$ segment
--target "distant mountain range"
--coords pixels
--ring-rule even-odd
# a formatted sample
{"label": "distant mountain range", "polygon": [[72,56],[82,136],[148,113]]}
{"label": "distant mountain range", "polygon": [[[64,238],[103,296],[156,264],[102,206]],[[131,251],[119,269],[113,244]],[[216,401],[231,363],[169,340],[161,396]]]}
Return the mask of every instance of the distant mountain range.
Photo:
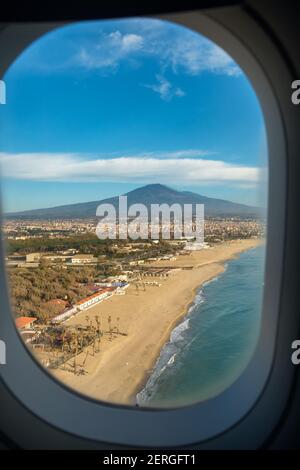
{"label": "distant mountain range", "polygon": [[[178,191],[161,184],[150,184],[126,193],[128,206],[137,203],[142,203],[150,210],[150,204],[161,204],[165,203],[170,205],[177,203],[182,206],[185,204],[204,204],[205,216],[213,217],[222,216],[257,217],[263,211],[259,208],[237,203],[225,200],[212,198],[188,191]],[[111,203],[117,210],[119,203],[118,195],[107,199],[96,201],[65,205],[55,207],[31,210],[6,214],[6,218],[33,219],[61,219],[84,218],[91,218],[96,216],[96,210],[99,204],[104,203]]]}

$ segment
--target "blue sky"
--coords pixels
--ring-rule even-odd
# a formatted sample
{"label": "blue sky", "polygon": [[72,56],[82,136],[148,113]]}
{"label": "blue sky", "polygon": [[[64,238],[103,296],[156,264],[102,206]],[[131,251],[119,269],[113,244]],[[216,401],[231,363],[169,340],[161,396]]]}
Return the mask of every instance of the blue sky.
{"label": "blue sky", "polygon": [[180,189],[187,189],[206,195],[257,205],[261,194],[260,185],[262,170],[266,165],[266,142],[263,118],[258,101],[250,84],[238,66],[223,50],[200,35],[175,24],[149,19],[125,19],[127,20],[79,23],[55,30],[34,43],[19,57],[6,73],[7,104],[0,106],[1,131],[0,154],[5,211],[13,211],[100,199],[125,192],[148,183],[158,182]]}

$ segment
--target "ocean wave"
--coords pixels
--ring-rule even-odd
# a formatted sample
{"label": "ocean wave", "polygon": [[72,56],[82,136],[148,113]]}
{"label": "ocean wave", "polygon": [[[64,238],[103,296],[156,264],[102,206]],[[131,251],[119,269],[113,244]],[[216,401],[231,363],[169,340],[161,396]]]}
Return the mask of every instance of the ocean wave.
{"label": "ocean wave", "polygon": [[222,276],[227,269],[229,265],[229,263],[227,262],[223,264],[224,271],[220,274],[204,282],[203,281],[202,287],[206,287],[206,286],[219,280],[220,276]]}
{"label": "ocean wave", "polygon": [[169,341],[164,346],[161,351],[156,363],[153,368],[152,372],[145,386],[136,396],[136,401],[139,406],[146,405],[149,400],[159,385],[159,378],[166,370],[176,366],[175,358],[185,349],[184,347],[186,340],[184,333],[189,329],[190,318],[195,308],[205,301],[203,290],[201,287],[195,296],[194,300],[187,313],[183,321],[172,330]]}
{"label": "ocean wave", "polygon": [[[240,354],[242,334],[236,334],[244,324],[252,327],[251,319],[255,319],[255,315],[250,315],[251,312],[257,313],[256,295],[249,295],[249,289],[261,287],[263,277],[258,277],[258,269],[262,276],[261,262],[257,268],[249,257],[245,256],[226,263],[227,275],[222,279],[223,273],[201,285],[195,295],[194,300],[181,322],[173,330],[168,341],[161,350],[159,357],[146,384],[136,398],[138,405],[147,407],[152,405],[159,406],[169,400],[173,403],[182,398],[181,391],[185,390],[189,395],[191,386],[199,388],[199,395],[204,397],[214,389],[219,387],[220,382],[232,369],[231,361],[228,361],[228,357],[236,358]],[[247,300],[248,315],[244,315],[246,324],[241,318],[241,305]],[[189,378],[189,366],[193,370],[199,366],[199,378],[194,374]],[[209,357],[208,363],[199,361],[201,354],[204,358]],[[241,275],[241,266],[242,266],[246,275]],[[220,369],[220,376],[214,372]],[[211,283],[215,283],[210,287],[204,287]],[[223,364],[222,371],[218,365]],[[213,367],[206,368],[211,363]],[[205,301],[204,307],[200,306]],[[180,384],[180,394],[178,388]]]}
{"label": "ocean wave", "polygon": [[170,365],[174,363],[175,361],[176,353],[172,355],[167,364],[168,365]]}
{"label": "ocean wave", "polygon": [[175,327],[171,333],[170,338],[170,343],[175,343],[175,342],[183,340],[183,338],[182,333],[185,331],[189,328],[189,318],[185,320],[176,327]]}

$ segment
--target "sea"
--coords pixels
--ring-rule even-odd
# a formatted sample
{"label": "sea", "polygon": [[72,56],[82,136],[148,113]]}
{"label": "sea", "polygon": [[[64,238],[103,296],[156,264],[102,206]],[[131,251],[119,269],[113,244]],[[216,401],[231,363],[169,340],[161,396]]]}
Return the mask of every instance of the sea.
{"label": "sea", "polygon": [[226,264],[224,273],[202,285],[198,290],[193,303],[186,316],[171,333],[170,338],[161,351],[160,355],[144,387],[136,396],[137,405],[141,407],[164,408],[183,406],[211,398],[219,394],[235,381],[250,361],[256,346],[260,329],[264,276],[265,249],[263,245],[242,253],[235,259],[231,260]]}

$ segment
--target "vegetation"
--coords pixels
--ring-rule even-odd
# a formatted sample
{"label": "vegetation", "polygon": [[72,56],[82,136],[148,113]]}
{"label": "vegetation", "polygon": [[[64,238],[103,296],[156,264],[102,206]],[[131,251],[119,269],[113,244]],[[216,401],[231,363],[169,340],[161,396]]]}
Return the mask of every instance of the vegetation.
{"label": "vegetation", "polygon": [[91,291],[87,286],[102,277],[121,274],[124,268],[130,269],[129,262],[134,260],[145,259],[174,253],[177,248],[164,241],[157,244],[138,242],[132,242],[132,247],[127,246],[127,241],[121,240],[109,240],[101,241],[95,235],[86,235],[55,239],[47,238],[35,238],[23,240],[9,240],[8,247],[8,254],[23,255],[34,252],[57,253],[70,249],[78,250],[83,254],[92,254],[96,257],[100,257],[96,266],[69,266],[60,262],[50,262],[42,258],[39,266],[33,269],[23,268],[12,268],[8,270],[10,288],[13,309],[16,315],[34,316],[43,322],[58,314],[62,306],[49,301],[56,299],[66,300],[70,306],[91,293]]}
{"label": "vegetation", "polygon": [[15,240],[11,239],[7,241],[7,254],[26,254],[36,252],[51,252],[64,251],[70,249],[80,250],[81,253],[90,253],[97,255],[105,254],[109,249],[112,242],[111,240],[99,240],[96,235],[92,234],[88,235],[78,235],[70,237],[60,238],[51,238],[47,237],[41,238],[32,238],[24,240]]}
{"label": "vegetation", "polygon": [[96,275],[96,268],[92,267],[87,267],[63,269],[58,266],[48,266],[44,264],[37,268],[32,270],[24,269],[13,269],[9,270],[9,279],[11,294],[12,306],[16,315],[34,316],[43,321],[58,314],[58,307],[48,301],[55,299],[63,299],[67,301],[71,304],[88,295],[90,291],[87,286],[88,283],[93,281]]}

